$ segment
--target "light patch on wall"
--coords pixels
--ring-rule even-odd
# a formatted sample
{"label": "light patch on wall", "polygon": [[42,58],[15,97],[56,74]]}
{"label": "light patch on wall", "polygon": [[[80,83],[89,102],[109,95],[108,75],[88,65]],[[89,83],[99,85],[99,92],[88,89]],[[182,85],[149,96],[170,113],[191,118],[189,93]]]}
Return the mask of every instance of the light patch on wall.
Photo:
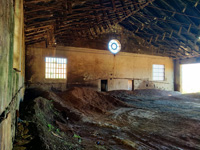
{"label": "light patch on wall", "polygon": [[67,59],[65,58],[58,58],[50,57],[46,57],[45,60],[45,78],[48,79],[66,79],[66,71]]}
{"label": "light patch on wall", "polygon": [[193,93],[200,92],[200,63],[196,64],[187,64],[181,65],[182,75],[181,73],[182,77],[182,93]]}

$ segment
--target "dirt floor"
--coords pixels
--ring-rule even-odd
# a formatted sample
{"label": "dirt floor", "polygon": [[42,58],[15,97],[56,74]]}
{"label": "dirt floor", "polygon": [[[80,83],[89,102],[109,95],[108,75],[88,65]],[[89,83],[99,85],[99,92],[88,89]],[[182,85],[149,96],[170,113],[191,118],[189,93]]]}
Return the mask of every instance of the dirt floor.
{"label": "dirt floor", "polygon": [[56,93],[39,89],[30,89],[26,91],[25,100],[21,105],[20,116],[18,124],[17,137],[15,141],[15,150],[19,150],[26,149],[30,150],[34,149],[41,150],[89,150],[150,150],[156,149],[163,150],[200,150],[200,94],[194,94],[182,95],[177,92],[170,92],[158,90],[115,91],[105,93],[101,92],[97,92],[87,88],[73,88],[63,92]]}

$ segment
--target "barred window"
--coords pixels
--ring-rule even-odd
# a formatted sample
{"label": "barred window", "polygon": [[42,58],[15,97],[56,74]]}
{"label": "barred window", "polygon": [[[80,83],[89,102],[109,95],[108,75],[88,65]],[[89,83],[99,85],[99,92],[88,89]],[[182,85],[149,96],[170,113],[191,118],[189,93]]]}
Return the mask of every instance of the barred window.
{"label": "barred window", "polygon": [[65,58],[58,58],[50,57],[46,57],[45,60],[45,78],[50,79],[66,79],[66,71],[67,59]]}
{"label": "barred window", "polygon": [[162,65],[153,64],[153,80],[158,81],[164,81],[165,75],[165,67],[166,66]]}

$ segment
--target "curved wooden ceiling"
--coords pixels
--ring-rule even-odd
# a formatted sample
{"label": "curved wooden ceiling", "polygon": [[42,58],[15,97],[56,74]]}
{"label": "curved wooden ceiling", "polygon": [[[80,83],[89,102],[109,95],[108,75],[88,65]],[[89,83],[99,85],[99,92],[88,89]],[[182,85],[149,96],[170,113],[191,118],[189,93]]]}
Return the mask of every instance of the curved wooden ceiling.
{"label": "curved wooden ceiling", "polygon": [[200,53],[199,49],[200,41],[199,43],[200,29],[200,9],[199,0],[124,0],[83,0],[85,1],[77,0],[25,0],[24,6],[25,12],[25,27],[26,45],[44,41],[51,45],[55,43],[69,43],[78,38],[92,38],[104,32],[114,25],[119,24],[137,36],[143,39],[146,45],[152,45],[159,49],[158,52],[174,58],[180,58],[197,57]]}

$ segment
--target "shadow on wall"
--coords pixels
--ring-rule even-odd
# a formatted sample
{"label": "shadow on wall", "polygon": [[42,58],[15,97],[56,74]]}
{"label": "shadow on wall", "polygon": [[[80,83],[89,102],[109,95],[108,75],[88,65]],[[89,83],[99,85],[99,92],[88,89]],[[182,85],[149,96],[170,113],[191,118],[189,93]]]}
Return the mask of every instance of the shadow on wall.
{"label": "shadow on wall", "polygon": [[136,83],[135,82],[134,87],[135,85],[136,84],[137,90],[138,89],[156,89],[156,87],[154,83],[150,81],[141,81],[140,84],[139,82],[137,86],[137,83]]}
{"label": "shadow on wall", "polygon": [[37,88],[41,88],[46,90],[50,90],[55,92],[59,92],[64,91],[70,88],[77,87],[83,87],[92,88],[96,90],[100,90],[97,88],[99,88],[98,86],[98,82],[90,81],[92,82],[83,82],[67,83],[69,82],[65,83],[39,83],[40,82],[36,83],[26,82],[27,88],[28,89]]}
{"label": "shadow on wall", "polygon": [[39,88],[47,90],[52,90],[50,91],[59,92],[64,91],[68,88],[66,88],[66,83],[34,83],[26,82],[26,86],[27,84],[26,88],[29,89],[35,88]]}
{"label": "shadow on wall", "polygon": [[171,85],[170,84],[165,82],[166,81],[158,82],[154,81],[142,80],[134,80],[134,82],[133,86],[134,86],[133,90],[140,89],[152,89],[167,90],[171,90],[170,87]]}
{"label": "shadow on wall", "polygon": [[98,91],[99,89],[99,84],[98,86],[99,82],[97,81],[89,81],[85,82],[79,82],[71,83],[67,83],[67,88],[80,87],[84,87],[91,88]]}

